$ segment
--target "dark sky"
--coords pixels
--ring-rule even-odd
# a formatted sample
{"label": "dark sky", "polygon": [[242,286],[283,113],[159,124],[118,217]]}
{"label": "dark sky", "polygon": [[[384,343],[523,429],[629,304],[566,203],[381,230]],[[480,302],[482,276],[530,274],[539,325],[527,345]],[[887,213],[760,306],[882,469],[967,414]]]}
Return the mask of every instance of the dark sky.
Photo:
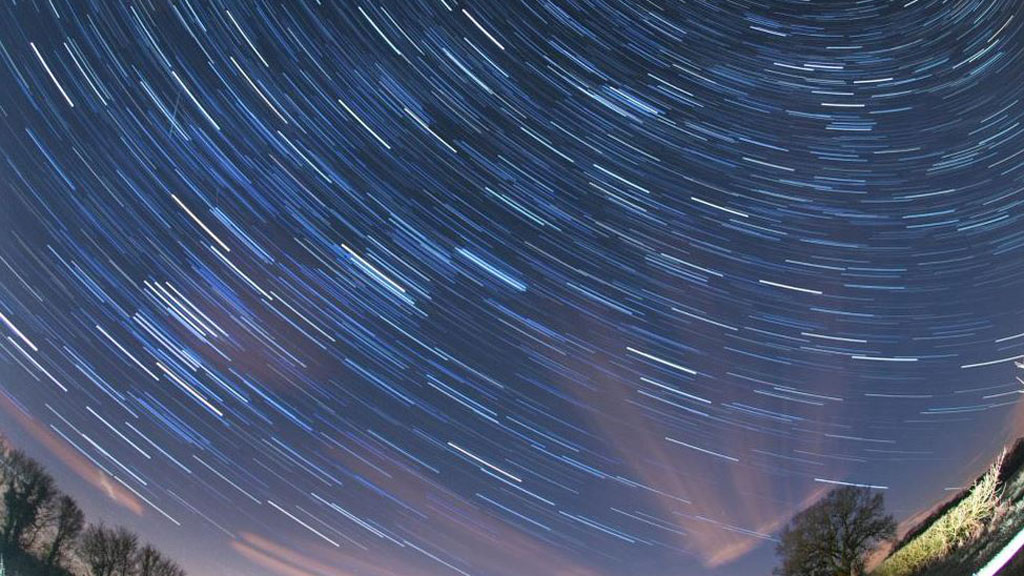
{"label": "dark sky", "polygon": [[432,0],[240,2],[5,1],[0,20],[0,429],[43,461],[96,520],[128,524],[197,574],[682,576],[767,574],[777,531],[790,515],[839,483],[883,488],[891,511],[905,520],[964,484],[1024,422],[1013,361],[1024,353],[1024,20],[1018,1],[478,1]]}

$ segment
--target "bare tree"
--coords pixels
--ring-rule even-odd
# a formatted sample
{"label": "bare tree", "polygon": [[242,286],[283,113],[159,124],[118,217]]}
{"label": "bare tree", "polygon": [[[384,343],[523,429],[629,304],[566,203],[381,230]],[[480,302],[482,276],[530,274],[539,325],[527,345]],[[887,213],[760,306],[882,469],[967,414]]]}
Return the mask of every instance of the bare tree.
{"label": "bare tree", "polygon": [[110,539],[108,535],[109,529],[101,525],[90,525],[83,533],[79,540],[78,551],[80,558],[89,571],[90,576],[112,576],[114,563]]}
{"label": "bare tree", "polygon": [[138,537],[123,527],[109,528],[101,524],[91,526],[85,530],[79,541],[79,554],[82,560],[89,570],[91,576],[136,576],[137,570],[136,554],[138,547]]}
{"label": "bare tree", "polygon": [[173,561],[163,556],[158,550],[148,544],[139,550],[137,557],[138,572],[138,576],[186,576],[186,572]]}
{"label": "bare tree", "polygon": [[115,561],[113,575],[116,576],[135,576],[137,571],[136,556],[138,545],[138,537],[133,533],[123,527],[119,527],[111,534],[113,556]]}
{"label": "bare tree", "polygon": [[21,450],[7,450],[3,455],[0,476],[3,482],[0,487],[3,492],[4,515],[3,522],[0,526],[0,542],[14,548],[24,550],[30,546],[45,516],[43,513],[57,495],[54,480],[39,463],[30,458]]}
{"label": "bare tree", "polygon": [[865,557],[881,543],[895,538],[896,523],[892,515],[885,515],[883,495],[866,488],[845,486],[831,491],[821,500],[796,515],[782,531],[776,551],[782,564],[773,571],[776,576],[860,576],[864,569]]}
{"label": "bare tree", "polygon": [[73,548],[75,541],[84,528],[85,523],[84,514],[75,501],[69,495],[63,495],[57,499],[53,514],[54,518],[52,522],[53,530],[53,536],[44,551],[45,555],[43,562],[44,566],[48,572],[52,572],[54,568],[60,567]]}

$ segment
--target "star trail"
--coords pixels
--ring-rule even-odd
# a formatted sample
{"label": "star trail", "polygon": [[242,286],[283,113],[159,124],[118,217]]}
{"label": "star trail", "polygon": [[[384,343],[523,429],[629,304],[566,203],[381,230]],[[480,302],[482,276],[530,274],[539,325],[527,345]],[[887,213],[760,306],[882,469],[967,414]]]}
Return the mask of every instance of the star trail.
{"label": "star trail", "polygon": [[31,445],[97,515],[130,525],[177,556],[193,574],[527,575],[766,574],[777,530],[797,510],[838,484],[881,488],[901,520],[931,505],[1024,424],[1015,362],[1024,356],[1024,18],[1016,0],[716,1],[627,2],[618,0],[173,1],[21,0],[0,5],[0,430]]}

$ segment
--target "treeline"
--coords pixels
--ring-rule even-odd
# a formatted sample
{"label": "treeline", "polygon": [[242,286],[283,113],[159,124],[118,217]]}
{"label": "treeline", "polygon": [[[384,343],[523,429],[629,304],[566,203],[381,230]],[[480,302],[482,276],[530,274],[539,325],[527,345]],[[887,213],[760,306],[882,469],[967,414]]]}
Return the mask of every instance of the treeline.
{"label": "treeline", "polygon": [[111,528],[101,524],[87,524],[83,512],[73,498],[59,491],[53,478],[42,465],[19,450],[13,448],[0,436],[0,550],[0,555],[10,576],[185,576],[185,571],[149,544],[142,545],[137,535],[122,527]]}

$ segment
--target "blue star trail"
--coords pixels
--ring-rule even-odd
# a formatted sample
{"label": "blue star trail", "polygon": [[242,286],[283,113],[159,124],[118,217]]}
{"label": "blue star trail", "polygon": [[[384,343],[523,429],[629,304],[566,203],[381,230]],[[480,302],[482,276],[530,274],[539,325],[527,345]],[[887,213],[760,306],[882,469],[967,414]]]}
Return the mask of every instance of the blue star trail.
{"label": "blue star trail", "polygon": [[1015,0],[819,2],[409,1],[103,2],[4,1],[0,21],[0,429],[31,444],[95,516],[131,525],[197,574],[624,575],[763,573],[778,529],[799,507],[838,483],[881,488],[901,520],[929,505],[972,472],[959,464],[994,448],[1024,423],[1014,363],[1024,355],[1024,18]]}

